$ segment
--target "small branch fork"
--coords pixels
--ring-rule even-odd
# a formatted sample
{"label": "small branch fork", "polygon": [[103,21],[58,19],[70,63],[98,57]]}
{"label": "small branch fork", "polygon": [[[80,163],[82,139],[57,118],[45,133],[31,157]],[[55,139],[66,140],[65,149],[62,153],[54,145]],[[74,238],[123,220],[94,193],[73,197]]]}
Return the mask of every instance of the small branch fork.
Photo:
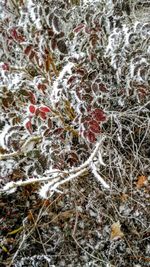
{"label": "small branch fork", "polygon": [[95,148],[89,158],[82,164],[78,167],[67,170],[61,171],[56,169],[52,170],[47,174],[50,175],[45,177],[39,178],[35,178],[23,181],[21,180],[16,182],[12,182],[14,181],[8,183],[0,190],[0,194],[5,193],[11,193],[15,192],[18,187],[22,187],[31,184],[40,183],[44,183],[43,187],[41,188],[41,192],[39,193],[42,197],[47,198],[48,196],[48,192],[52,192],[49,194],[52,195],[54,191],[58,191],[60,192],[58,189],[58,187],[74,179],[83,175],[90,169],[93,174],[98,181],[102,184],[104,188],[109,189],[109,186],[103,179],[99,174],[93,161],[94,157],[100,152],[99,149],[103,142],[105,137],[103,136],[102,135],[98,142],[96,143]]}

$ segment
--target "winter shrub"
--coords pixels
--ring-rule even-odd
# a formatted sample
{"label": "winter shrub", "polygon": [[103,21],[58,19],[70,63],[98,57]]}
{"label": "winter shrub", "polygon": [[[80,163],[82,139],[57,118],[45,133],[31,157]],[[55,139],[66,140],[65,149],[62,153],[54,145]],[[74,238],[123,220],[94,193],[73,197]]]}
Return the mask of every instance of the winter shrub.
{"label": "winter shrub", "polygon": [[[101,155],[103,154],[108,169],[111,162],[121,176],[126,174],[126,166],[131,150],[132,157],[136,159],[135,164],[135,169],[142,165],[141,158],[137,159],[138,147],[147,137],[149,130],[149,86],[150,82],[149,75],[149,40],[150,23],[145,21],[131,20],[129,15],[132,11],[132,1],[94,1],[87,3],[83,1],[45,1],[24,1],[1,1],[0,30],[1,59],[0,66],[0,104],[1,114],[0,120],[1,142],[0,148],[1,156],[0,169],[1,177],[6,178],[16,167],[22,171],[20,179],[24,181],[38,179],[43,182],[54,178],[56,185],[53,189],[57,190],[60,180],[68,178],[70,173],[80,171],[79,167],[86,162],[94,150],[96,144],[105,136],[105,140],[101,145],[101,150],[94,166],[89,164],[93,174],[99,178],[99,163],[104,166]],[[48,189],[54,182],[45,185]],[[147,131],[144,137],[145,126]],[[59,171],[62,174],[58,177]]]}

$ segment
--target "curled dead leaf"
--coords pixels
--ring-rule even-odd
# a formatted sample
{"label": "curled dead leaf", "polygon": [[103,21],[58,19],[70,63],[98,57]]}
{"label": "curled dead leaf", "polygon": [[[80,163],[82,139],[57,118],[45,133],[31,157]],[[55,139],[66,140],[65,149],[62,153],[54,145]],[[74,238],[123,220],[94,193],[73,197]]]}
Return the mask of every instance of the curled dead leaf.
{"label": "curled dead leaf", "polygon": [[119,239],[117,238],[121,238],[125,235],[124,234],[121,230],[121,226],[119,221],[114,223],[111,225],[111,233],[110,240]]}
{"label": "curled dead leaf", "polygon": [[138,176],[138,181],[137,179],[136,185],[137,189],[139,189],[145,186],[147,181],[148,180],[146,176],[142,175],[140,176]]}

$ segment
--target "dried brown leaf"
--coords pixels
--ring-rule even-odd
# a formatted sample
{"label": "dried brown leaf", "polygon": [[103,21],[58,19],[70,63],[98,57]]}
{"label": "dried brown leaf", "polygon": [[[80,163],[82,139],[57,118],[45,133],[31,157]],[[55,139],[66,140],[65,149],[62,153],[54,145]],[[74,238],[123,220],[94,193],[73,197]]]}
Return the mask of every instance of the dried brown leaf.
{"label": "dried brown leaf", "polygon": [[139,189],[145,186],[147,179],[147,177],[143,175],[139,176],[138,177],[138,181],[137,179],[136,185],[137,189]]}
{"label": "dried brown leaf", "polygon": [[111,233],[110,240],[119,239],[117,238],[121,238],[125,235],[124,234],[121,230],[121,226],[119,221],[114,223],[111,225]]}
{"label": "dried brown leaf", "polygon": [[126,202],[128,199],[128,195],[124,193],[122,193],[120,197],[120,198],[122,202]]}

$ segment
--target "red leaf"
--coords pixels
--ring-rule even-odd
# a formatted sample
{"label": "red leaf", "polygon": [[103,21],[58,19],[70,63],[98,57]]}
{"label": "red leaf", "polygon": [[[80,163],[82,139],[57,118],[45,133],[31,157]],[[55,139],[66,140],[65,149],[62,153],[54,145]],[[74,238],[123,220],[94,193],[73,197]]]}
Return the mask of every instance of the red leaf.
{"label": "red leaf", "polygon": [[89,58],[90,62],[95,61],[93,60],[97,57],[96,56],[95,54],[90,52],[89,54]]}
{"label": "red leaf", "polygon": [[29,111],[34,114],[36,110],[35,106],[31,105],[29,107]]}
{"label": "red leaf", "polygon": [[33,130],[32,126],[31,121],[27,121],[25,125],[26,128],[29,132],[31,134]]}
{"label": "red leaf", "polygon": [[87,140],[91,143],[94,143],[96,140],[95,134],[93,132],[89,131],[85,132],[84,131],[84,135]]}
{"label": "red leaf", "polygon": [[47,113],[51,111],[51,109],[49,107],[45,106],[41,107],[40,106],[39,110],[44,113]]}
{"label": "red leaf", "polygon": [[95,109],[92,113],[92,115],[95,120],[99,122],[104,121],[106,121],[106,116],[102,110],[97,108],[98,109]]}
{"label": "red leaf", "polygon": [[90,130],[95,133],[100,133],[101,129],[100,131],[100,127],[97,121],[93,120],[92,120],[89,122]]}
{"label": "red leaf", "polygon": [[41,119],[46,120],[47,117],[45,112],[43,112],[39,111],[39,115]]}

